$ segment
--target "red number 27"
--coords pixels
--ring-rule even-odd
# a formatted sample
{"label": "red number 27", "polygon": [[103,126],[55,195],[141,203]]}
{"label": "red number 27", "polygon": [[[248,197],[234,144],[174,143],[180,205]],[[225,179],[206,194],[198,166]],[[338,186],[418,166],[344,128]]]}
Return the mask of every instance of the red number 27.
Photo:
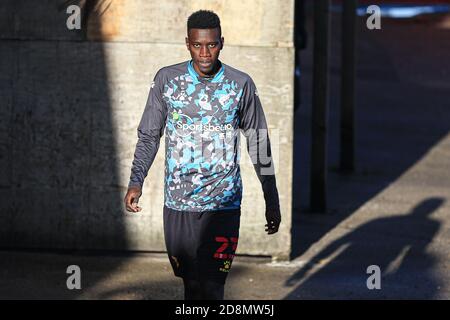
{"label": "red number 27", "polygon": [[[222,244],[217,250],[214,255],[214,258],[223,259],[232,259],[234,258],[234,254],[237,248],[238,241],[238,237],[231,237],[229,242],[229,239],[225,237],[216,237],[215,240],[220,243],[222,243]],[[232,245],[232,253],[228,254],[223,252],[228,248],[228,247],[231,241]]]}

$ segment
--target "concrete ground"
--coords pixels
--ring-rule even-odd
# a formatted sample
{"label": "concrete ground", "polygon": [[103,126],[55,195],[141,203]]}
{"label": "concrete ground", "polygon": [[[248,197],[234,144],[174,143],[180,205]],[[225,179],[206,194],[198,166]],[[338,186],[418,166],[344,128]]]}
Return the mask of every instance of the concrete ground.
{"label": "concrete ground", "polygon": [[[450,299],[450,110],[449,106],[450,72],[450,33],[447,24],[416,20],[402,22],[382,20],[382,30],[370,31],[359,23],[357,89],[357,168],[353,175],[345,175],[338,173],[339,119],[339,18],[333,15],[330,92],[328,213],[322,214],[308,212],[309,127],[311,103],[312,39],[307,50],[302,52],[302,105],[295,117],[296,132],[295,143],[296,157],[293,238],[293,261],[276,263],[267,258],[236,257],[226,288],[226,299]],[[182,281],[174,277],[165,254],[131,254],[18,251],[0,251],[0,299],[182,299]],[[82,274],[82,289],[69,291],[66,287],[66,268],[73,264],[80,266]],[[367,285],[367,267],[377,265],[381,273],[381,290],[368,290]]]}

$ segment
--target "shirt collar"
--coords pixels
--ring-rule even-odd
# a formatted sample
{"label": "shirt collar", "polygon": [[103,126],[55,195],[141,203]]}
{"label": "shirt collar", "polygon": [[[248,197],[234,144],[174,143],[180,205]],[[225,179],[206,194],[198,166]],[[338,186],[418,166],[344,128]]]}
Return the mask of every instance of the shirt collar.
{"label": "shirt collar", "polygon": [[204,77],[202,77],[196,72],[194,67],[193,66],[193,62],[191,59],[188,63],[188,71],[191,76],[194,80],[194,82],[198,83],[202,80],[204,81],[208,81],[212,83],[216,83],[221,81],[223,79],[224,69],[224,65],[218,59],[218,61],[221,65],[221,66],[220,70],[216,73],[212,79],[210,80]]}

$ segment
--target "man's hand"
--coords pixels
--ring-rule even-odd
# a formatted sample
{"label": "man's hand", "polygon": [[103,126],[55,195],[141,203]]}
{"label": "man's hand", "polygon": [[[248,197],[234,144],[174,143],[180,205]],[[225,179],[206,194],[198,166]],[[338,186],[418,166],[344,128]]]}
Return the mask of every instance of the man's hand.
{"label": "man's hand", "polygon": [[269,235],[278,232],[279,226],[281,222],[281,216],[279,208],[275,209],[271,208],[266,208],[266,213],[265,213],[267,224],[265,225],[266,229],[265,230]]}
{"label": "man's hand", "polygon": [[128,190],[126,195],[124,199],[125,206],[127,211],[132,212],[138,212],[142,210],[142,208],[137,205],[140,197],[142,193],[140,187],[130,187]]}

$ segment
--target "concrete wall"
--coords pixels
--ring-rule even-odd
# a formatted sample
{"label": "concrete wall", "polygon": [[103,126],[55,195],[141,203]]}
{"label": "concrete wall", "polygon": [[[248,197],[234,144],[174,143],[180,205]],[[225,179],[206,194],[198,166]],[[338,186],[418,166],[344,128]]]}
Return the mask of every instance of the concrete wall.
{"label": "concrete wall", "polygon": [[136,139],[136,129],[146,101],[150,82],[157,70],[163,66],[190,59],[184,44],[186,18],[194,11],[201,8],[213,9],[221,17],[225,44],[221,57],[222,61],[250,74],[256,83],[272,133],[272,139],[280,142],[275,150],[279,161],[276,168],[283,218],[280,233],[269,237],[264,234],[264,203],[260,185],[244,149],[242,168],[244,188],[243,212],[238,253],[271,255],[286,260],[290,250],[292,151],[293,49],[292,39],[293,23],[293,1],[224,1],[188,1],[108,0],[95,2],[81,30],[67,30],[67,5],[85,3],[85,1],[18,1],[8,0],[2,2],[0,10],[0,195],[1,199],[0,247],[98,248],[165,251],[162,228],[163,182],[163,152],[159,152],[144,185],[144,193],[140,203],[144,210],[138,215],[126,213],[121,203],[126,191]]}

